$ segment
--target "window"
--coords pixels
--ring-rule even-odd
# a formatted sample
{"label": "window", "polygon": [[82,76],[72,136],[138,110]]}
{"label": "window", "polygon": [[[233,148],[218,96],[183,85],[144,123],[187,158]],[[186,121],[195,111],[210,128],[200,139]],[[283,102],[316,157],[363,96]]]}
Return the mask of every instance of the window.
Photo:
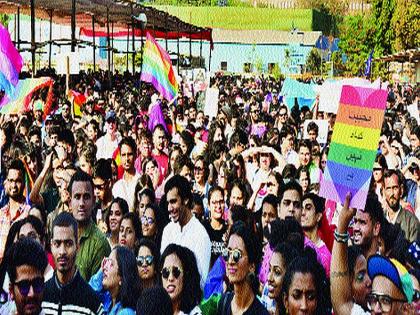
{"label": "window", "polygon": [[227,71],[227,62],[226,61],[222,61],[221,64],[221,70],[223,71]]}
{"label": "window", "polygon": [[250,73],[252,70],[252,64],[250,63],[244,63],[243,67],[243,71],[246,73]]}

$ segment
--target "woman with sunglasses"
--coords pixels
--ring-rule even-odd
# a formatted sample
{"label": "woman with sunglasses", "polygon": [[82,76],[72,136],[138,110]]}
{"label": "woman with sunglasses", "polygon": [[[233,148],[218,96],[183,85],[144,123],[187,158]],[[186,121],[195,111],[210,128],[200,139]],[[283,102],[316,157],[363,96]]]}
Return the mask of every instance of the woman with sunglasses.
{"label": "woman with sunglasses", "polygon": [[112,302],[109,315],[117,314],[120,315],[134,315],[135,313],[137,299],[140,295],[140,279],[137,270],[136,258],[132,251],[125,247],[119,246],[113,249],[109,257],[104,259],[102,263],[103,278],[102,282],[103,288],[110,293]]}
{"label": "woman with sunglasses", "polygon": [[162,264],[161,271],[161,278],[163,287],[168,293],[171,299],[173,308],[174,315],[201,315],[201,311],[198,305],[201,301],[202,293],[200,286],[200,276],[198,270],[196,259],[192,251],[187,248],[174,244],[169,244],[163,253],[161,259]]}
{"label": "woman with sunglasses", "polygon": [[159,257],[159,253],[158,248],[154,242],[148,239],[144,238],[140,240],[138,253],[136,258],[138,271],[141,281],[142,289],[150,288],[156,286],[158,282],[158,273]]}
{"label": "woman with sunglasses", "polygon": [[165,217],[164,212],[159,210],[158,206],[152,204],[148,204],[145,208],[144,214],[140,216],[141,226],[143,237],[151,240],[160,247],[162,236],[163,230],[168,221]]}
{"label": "woman with sunglasses", "polygon": [[108,232],[107,239],[111,247],[112,248],[118,245],[119,239],[119,234],[121,222],[124,215],[129,212],[128,206],[127,202],[123,199],[119,197],[113,199],[110,206],[109,211],[106,215],[105,220],[107,227]]}
{"label": "woman with sunglasses", "polygon": [[238,221],[231,228],[227,247],[223,253],[223,257],[226,263],[226,271],[229,284],[233,287],[233,291],[229,291],[222,296],[218,304],[217,315],[231,314],[255,314],[268,315],[269,313],[261,303],[256,296],[259,288],[259,283],[256,275],[260,263],[261,255],[261,250],[259,242],[253,232],[242,222]]}

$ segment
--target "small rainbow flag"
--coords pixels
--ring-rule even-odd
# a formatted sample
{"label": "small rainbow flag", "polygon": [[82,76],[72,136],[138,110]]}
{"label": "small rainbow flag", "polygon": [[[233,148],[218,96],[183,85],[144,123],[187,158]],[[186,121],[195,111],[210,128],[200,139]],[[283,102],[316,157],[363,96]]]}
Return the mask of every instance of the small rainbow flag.
{"label": "small rainbow flag", "polygon": [[69,90],[69,98],[73,100],[72,102],[73,104],[73,113],[75,117],[81,117],[82,115],[81,106],[85,103],[87,99],[85,95],[76,91],[72,90]]}
{"label": "small rainbow flag", "polygon": [[30,173],[29,167],[24,159],[22,159],[25,169],[25,184],[24,193],[27,205],[31,205],[30,198],[30,193],[34,184],[34,181]]}
{"label": "small rainbow flag", "polygon": [[365,208],[372,173],[372,169],[377,150],[386,105],[387,91],[369,88],[344,85],[342,91],[335,125],[330,147],[326,168],[320,184],[320,196],[343,204],[347,193],[351,192],[352,198],[350,202],[350,207],[361,209]]}
{"label": "small rainbow flag", "polygon": [[159,45],[148,31],[143,54],[143,67],[141,75],[141,80],[152,84],[158,92],[162,94],[164,98],[170,102],[175,98],[178,91],[178,84],[169,54]]}
{"label": "small rainbow flag", "polygon": [[43,112],[44,120],[51,110],[53,98],[53,85],[54,81],[48,77],[43,77],[41,78],[19,80],[18,84],[17,84],[13,95],[9,96],[5,96],[1,99],[0,104],[0,113],[5,114],[16,114],[21,112],[28,111],[32,110],[31,105],[32,97],[35,92],[41,89],[48,87],[48,91],[47,98],[44,105]]}
{"label": "small rainbow flag", "polygon": [[0,23],[0,90],[4,90],[6,95],[14,95],[14,90],[19,81],[19,74],[22,68],[23,64],[23,59],[13,44],[11,40],[10,35],[7,29]]}

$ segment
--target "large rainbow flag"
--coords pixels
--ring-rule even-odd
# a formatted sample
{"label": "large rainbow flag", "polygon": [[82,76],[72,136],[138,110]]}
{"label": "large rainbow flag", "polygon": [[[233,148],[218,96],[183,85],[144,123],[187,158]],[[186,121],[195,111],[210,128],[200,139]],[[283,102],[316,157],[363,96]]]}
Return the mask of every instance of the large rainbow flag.
{"label": "large rainbow flag", "polygon": [[11,40],[10,35],[7,29],[0,23],[0,90],[4,90],[6,95],[12,95],[14,92],[14,90],[19,81],[19,74],[23,65],[23,59],[13,44]]}
{"label": "large rainbow flag", "polygon": [[165,99],[171,101],[175,98],[178,91],[178,84],[169,54],[161,47],[151,35],[148,31],[143,54],[143,67],[141,75],[141,80],[152,84],[158,92],[162,94]]}
{"label": "large rainbow flag", "polygon": [[369,88],[344,85],[342,91],[336,120],[330,146],[326,168],[320,184],[320,196],[343,204],[347,193],[351,192],[352,198],[350,202],[350,207],[364,210],[369,189],[373,165],[376,155],[386,105],[387,91]]}
{"label": "large rainbow flag", "polygon": [[32,110],[31,105],[32,97],[35,92],[43,88],[49,88],[47,98],[44,105],[43,112],[43,118],[45,119],[47,115],[51,112],[51,108],[53,99],[53,85],[54,81],[48,77],[43,77],[39,78],[20,80],[16,86],[14,93],[10,96],[4,96],[0,101],[0,113],[5,114],[17,114],[26,111]]}

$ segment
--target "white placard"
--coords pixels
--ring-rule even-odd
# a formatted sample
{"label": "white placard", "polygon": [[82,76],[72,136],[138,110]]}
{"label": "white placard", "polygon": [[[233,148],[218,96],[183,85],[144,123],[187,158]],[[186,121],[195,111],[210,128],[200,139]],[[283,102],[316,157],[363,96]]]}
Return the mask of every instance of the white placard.
{"label": "white placard", "polygon": [[328,133],[328,121],[326,120],[305,120],[304,125],[304,139],[308,139],[309,137],[307,130],[307,126],[308,126],[310,122],[315,122],[318,126],[319,128],[317,140],[318,143],[323,144],[327,143]]}
{"label": "white placard", "polygon": [[415,118],[420,125],[420,116],[418,107],[416,103],[415,103],[408,106],[407,107],[407,111],[409,112],[410,116]]}
{"label": "white placard", "polygon": [[204,109],[204,114],[209,116],[210,119],[217,116],[218,109],[219,91],[217,88],[207,88],[206,93],[206,97]]}
{"label": "white placard", "polygon": [[64,75],[66,75],[66,58],[68,55],[70,63],[69,71],[70,69],[70,74],[79,74],[80,70],[80,58],[79,53],[74,52],[71,52],[67,53],[61,53],[56,55],[57,63],[57,68],[56,66],[57,74]]}

